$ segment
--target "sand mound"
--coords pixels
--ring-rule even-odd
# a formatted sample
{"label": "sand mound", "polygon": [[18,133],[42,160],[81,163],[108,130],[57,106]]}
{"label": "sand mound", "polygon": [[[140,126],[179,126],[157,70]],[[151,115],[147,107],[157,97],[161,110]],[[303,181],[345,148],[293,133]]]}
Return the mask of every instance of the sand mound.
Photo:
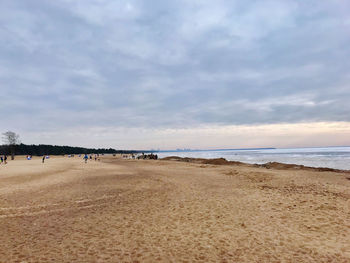
{"label": "sand mound", "polygon": [[171,157],[167,157],[160,159],[163,160],[178,161],[183,162],[198,163],[203,164],[222,165],[248,165],[246,164],[241,162],[233,161],[229,161],[224,158],[205,159],[203,158],[190,158],[186,157],[170,156]]}
{"label": "sand mound", "polygon": [[293,170],[309,170],[321,172],[341,172],[350,173],[350,171],[323,167],[310,167],[302,165],[292,164],[288,164],[276,162],[269,162],[267,163],[255,166],[264,167],[268,169],[274,169]]}
{"label": "sand mound", "polygon": [[171,156],[160,159],[163,160],[178,161],[182,162],[197,163],[203,164],[222,165],[233,165],[237,166],[256,167],[262,167],[267,169],[288,170],[307,170],[321,172],[332,172],[349,173],[350,175],[350,170],[344,170],[322,167],[310,167],[302,165],[293,164],[289,164],[276,162],[270,162],[263,164],[251,164],[235,161],[229,161],[224,158],[207,159],[201,158],[177,157],[179,156]]}

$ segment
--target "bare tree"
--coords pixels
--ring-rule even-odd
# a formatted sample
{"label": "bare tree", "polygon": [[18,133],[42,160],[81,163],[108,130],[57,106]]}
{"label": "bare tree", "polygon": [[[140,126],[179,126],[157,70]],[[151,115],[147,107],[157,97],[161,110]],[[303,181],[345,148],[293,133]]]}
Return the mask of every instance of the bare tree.
{"label": "bare tree", "polygon": [[8,132],[3,133],[3,142],[7,145],[9,146],[11,154],[11,160],[14,160],[15,153],[15,149],[16,145],[20,143],[19,136],[19,135],[14,132],[10,131],[6,131]]}

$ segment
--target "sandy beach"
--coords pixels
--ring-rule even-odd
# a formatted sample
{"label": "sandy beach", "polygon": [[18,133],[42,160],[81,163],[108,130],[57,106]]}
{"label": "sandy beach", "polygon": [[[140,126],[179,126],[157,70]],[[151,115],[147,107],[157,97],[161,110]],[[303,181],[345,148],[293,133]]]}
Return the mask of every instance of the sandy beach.
{"label": "sandy beach", "polygon": [[347,173],[298,168],[268,167],[257,167],[234,164],[225,165],[167,160],[125,160],[107,155],[99,161],[89,161],[86,165],[81,158],[53,157],[42,164],[39,157],[27,162],[22,156],[0,167],[0,262],[350,262],[350,181]]}

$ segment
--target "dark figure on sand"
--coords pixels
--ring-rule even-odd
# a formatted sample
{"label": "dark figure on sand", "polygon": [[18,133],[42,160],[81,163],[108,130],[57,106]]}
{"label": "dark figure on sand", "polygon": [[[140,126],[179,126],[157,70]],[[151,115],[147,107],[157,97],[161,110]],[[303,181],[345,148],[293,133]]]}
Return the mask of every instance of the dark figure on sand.
{"label": "dark figure on sand", "polygon": [[146,156],[143,152],[142,155],[138,156],[137,159],[151,159],[156,160],[158,159],[158,155],[157,154],[153,154],[153,153],[147,155],[146,153]]}

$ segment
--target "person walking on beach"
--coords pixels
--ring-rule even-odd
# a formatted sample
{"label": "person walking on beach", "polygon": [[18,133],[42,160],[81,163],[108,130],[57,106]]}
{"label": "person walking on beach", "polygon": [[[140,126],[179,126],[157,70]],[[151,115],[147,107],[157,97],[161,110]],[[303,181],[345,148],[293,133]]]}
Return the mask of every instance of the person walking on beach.
{"label": "person walking on beach", "polygon": [[0,164],[4,163],[3,162],[3,158],[4,157],[0,156]]}
{"label": "person walking on beach", "polygon": [[86,153],[84,156],[85,163],[87,163],[88,157],[88,155]]}
{"label": "person walking on beach", "polygon": [[45,161],[45,154],[42,159],[42,163],[46,162]]}
{"label": "person walking on beach", "polygon": [[7,164],[7,155],[5,155],[4,158],[4,164]]}

